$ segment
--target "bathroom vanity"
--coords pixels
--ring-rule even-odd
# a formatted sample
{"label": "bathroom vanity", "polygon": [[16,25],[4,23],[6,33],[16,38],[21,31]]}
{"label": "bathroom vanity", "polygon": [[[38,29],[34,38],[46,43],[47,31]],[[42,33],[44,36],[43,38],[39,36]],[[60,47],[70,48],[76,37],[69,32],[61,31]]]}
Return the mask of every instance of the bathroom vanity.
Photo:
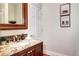
{"label": "bathroom vanity", "polygon": [[22,40],[18,42],[10,43],[7,45],[0,46],[0,56],[43,56],[43,42],[38,40],[30,39],[24,39],[26,40]]}
{"label": "bathroom vanity", "polygon": [[16,53],[12,54],[12,56],[43,56],[43,42],[39,42],[41,43],[38,43],[25,49]]}

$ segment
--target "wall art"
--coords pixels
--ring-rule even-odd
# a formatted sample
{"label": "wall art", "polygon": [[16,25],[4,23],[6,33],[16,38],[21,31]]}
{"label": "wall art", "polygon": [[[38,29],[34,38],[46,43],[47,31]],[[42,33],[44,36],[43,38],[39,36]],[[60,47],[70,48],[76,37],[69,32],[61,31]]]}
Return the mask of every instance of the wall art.
{"label": "wall art", "polygon": [[68,3],[60,5],[60,27],[70,27],[70,3]]}

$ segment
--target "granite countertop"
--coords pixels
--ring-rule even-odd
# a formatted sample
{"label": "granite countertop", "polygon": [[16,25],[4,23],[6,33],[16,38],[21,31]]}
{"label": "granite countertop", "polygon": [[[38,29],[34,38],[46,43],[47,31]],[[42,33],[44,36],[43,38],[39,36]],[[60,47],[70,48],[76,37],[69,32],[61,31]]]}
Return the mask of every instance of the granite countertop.
{"label": "granite countertop", "polygon": [[0,46],[0,56],[9,56],[20,51],[21,51],[34,45],[41,42],[42,41],[31,39],[24,39],[26,40],[22,40],[18,42],[14,42],[7,44],[9,45],[4,45]]}

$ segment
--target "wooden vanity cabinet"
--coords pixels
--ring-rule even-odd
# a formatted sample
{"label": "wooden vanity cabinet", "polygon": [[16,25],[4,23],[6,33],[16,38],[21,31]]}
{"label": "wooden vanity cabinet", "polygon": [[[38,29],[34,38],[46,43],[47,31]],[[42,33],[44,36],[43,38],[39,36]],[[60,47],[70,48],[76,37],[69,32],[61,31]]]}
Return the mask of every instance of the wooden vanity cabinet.
{"label": "wooden vanity cabinet", "polygon": [[28,48],[21,51],[10,56],[43,56],[43,42],[41,42],[37,44]]}

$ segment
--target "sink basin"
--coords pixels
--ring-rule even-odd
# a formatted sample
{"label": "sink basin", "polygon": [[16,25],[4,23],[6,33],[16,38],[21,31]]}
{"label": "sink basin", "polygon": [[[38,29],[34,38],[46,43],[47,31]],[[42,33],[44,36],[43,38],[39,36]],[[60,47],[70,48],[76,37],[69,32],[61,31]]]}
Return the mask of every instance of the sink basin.
{"label": "sink basin", "polygon": [[17,44],[17,42],[11,45],[10,46],[10,47],[18,49],[22,49],[24,47],[29,45],[29,42],[23,41],[19,42]]}

